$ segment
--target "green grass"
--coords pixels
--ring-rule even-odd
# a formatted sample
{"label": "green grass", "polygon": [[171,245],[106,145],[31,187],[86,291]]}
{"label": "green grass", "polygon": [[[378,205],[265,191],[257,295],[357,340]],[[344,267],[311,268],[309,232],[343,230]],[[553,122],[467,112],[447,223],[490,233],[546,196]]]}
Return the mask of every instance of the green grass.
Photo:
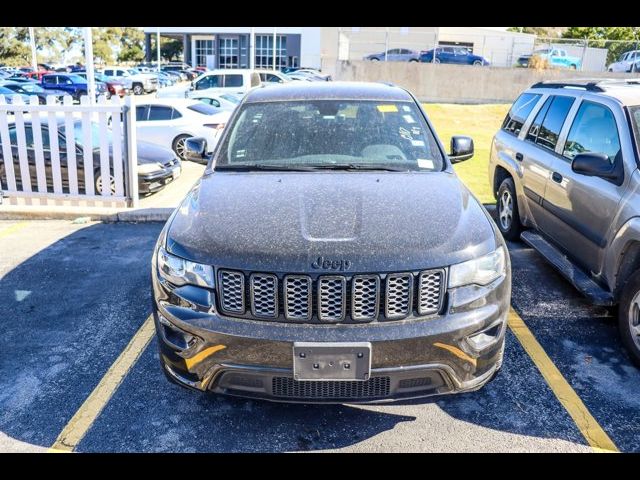
{"label": "green grass", "polygon": [[447,149],[452,135],[467,135],[474,139],[475,153],[473,158],[454,166],[455,171],[471,191],[484,203],[495,203],[488,180],[488,162],[492,138],[499,128],[510,106],[505,104],[493,105],[424,104],[425,109],[435,128],[438,135]]}

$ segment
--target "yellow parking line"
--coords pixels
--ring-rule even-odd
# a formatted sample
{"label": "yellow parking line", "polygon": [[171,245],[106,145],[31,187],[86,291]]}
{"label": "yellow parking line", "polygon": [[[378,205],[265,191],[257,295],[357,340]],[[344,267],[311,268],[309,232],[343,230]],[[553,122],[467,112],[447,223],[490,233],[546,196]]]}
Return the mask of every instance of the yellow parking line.
{"label": "yellow parking line", "polygon": [[512,307],[508,317],[508,325],[534,363],[555,395],[570,415],[580,431],[595,452],[618,452],[617,447],[591,414],[578,395],[572,388],[552,361],[521,318]]}
{"label": "yellow parking line", "polygon": [[0,230],[0,238],[2,238],[18,231],[22,229],[28,225],[30,223],[25,221],[26,222],[22,222],[10,225],[10,226]]}
{"label": "yellow parking line", "polygon": [[115,392],[126,375],[136,362],[154,335],[153,315],[150,315],[106,373],[101,380],[67,424],[59,435],[49,451],[51,453],[72,452],[80,442]]}

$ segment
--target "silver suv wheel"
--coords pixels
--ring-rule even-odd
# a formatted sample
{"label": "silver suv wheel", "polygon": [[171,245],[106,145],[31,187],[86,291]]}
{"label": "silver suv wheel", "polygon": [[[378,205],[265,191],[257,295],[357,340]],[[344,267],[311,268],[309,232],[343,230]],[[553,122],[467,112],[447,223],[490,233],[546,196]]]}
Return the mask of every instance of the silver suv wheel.
{"label": "silver suv wheel", "polygon": [[627,316],[628,320],[628,327],[630,331],[631,338],[635,345],[640,351],[640,290],[634,296],[631,302],[629,307],[629,311]]}
{"label": "silver suv wheel", "polygon": [[510,191],[505,189],[500,196],[500,200],[498,208],[499,210],[499,220],[503,229],[508,231],[511,227],[511,225],[513,218],[513,199],[511,195]]}

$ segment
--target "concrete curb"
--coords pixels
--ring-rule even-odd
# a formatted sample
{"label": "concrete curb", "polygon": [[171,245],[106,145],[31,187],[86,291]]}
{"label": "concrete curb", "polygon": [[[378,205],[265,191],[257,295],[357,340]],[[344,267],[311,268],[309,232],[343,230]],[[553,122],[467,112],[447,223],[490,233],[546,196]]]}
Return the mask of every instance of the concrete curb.
{"label": "concrete curb", "polygon": [[151,222],[166,222],[174,209],[172,208],[147,208],[127,210],[108,208],[94,208],[31,206],[18,206],[4,205],[0,207],[0,220],[76,220],[81,219],[87,221],[100,221],[108,223],[123,222],[134,222],[138,223]]}

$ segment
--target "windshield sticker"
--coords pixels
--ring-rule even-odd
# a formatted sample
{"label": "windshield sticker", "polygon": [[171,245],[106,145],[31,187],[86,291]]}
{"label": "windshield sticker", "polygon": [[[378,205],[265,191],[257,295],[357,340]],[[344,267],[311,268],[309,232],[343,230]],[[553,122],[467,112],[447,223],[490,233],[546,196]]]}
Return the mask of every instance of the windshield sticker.
{"label": "windshield sticker", "polygon": [[411,142],[413,146],[417,147],[421,147],[425,146],[425,142],[421,140],[412,140]]}
{"label": "windshield sticker", "polygon": [[399,135],[404,139],[412,141],[414,139],[413,138],[410,131],[402,127],[399,127]]}
{"label": "windshield sticker", "polygon": [[411,133],[415,136],[417,136],[421,134],[421,129],[417,127],[412,127],[411,129]]}
{"label": "windshield sticker", "polygon": [[434,163],[432,160],[424,159],[419,159],[417,160],[418,166],[419,168],[432,169],[434,168]]}
{"label": "windshield sticker", "polygon": [[404,111],[407,112],[411,112],[411,107],[410,107],[406,105],[404,105],[403,108]]}
{"label": "windshield sticker", "polygon": [[236,153],[235,157],[238,158],[243,158],[245,156],[245,152],[247,152],[243,149],[241,150],[237,150]]}
{"label": "windshield sticker", "polygon": [[378,112],[379,111],[383,113],[398,112],[398,108],[394,105],[392,104],[388,104],[390,105],[377,105]]}
{"label": "windshield sticker", "polygon": [[410,124],[415,123],[415,122],[414,118],[410,115],[408,114],[404,114],[403,117],[405,121],[405,122]]}

